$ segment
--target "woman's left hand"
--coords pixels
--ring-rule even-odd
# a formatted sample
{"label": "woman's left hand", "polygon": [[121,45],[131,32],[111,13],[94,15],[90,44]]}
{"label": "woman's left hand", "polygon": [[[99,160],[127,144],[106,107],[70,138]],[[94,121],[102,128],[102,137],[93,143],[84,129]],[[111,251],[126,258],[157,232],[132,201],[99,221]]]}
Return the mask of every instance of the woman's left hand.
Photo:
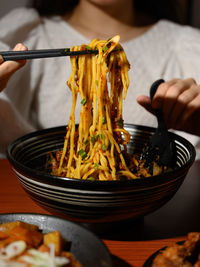
{"label": "woman's left hand", "polygon": [[[19,69],[25,65],[26,61],[27,60],[12,61],[8,61],[4,62],[4,60],[2,56],[0,54],[0,92],[3,91],[12,75]],[[13,50],[16,51],[20,51],[29,49],[27,47],[20,43],[18,43],[14,48]]]}
{"label": "woman's left hand", "polygon": [[200,136],[200,87],[193,78],[189,78],[184,80],[178,79],[174,79],[163,83],[159,86],[151,104],[150,98],[146,96],[138,96],[137,100],[139,104],[152,113],[153,113],[153,109],[161,109],[167,126],[169,128],[183,131]]}

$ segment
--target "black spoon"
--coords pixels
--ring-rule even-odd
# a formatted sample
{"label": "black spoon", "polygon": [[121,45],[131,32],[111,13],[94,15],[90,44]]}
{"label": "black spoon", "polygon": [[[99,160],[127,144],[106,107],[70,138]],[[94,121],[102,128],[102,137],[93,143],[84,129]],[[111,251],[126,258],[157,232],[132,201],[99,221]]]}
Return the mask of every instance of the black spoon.
{"label": "black spoon", "polygon": [[[155,115],[157,119],[158,124],[157,128],[155,132],[151,137],[148,143],[143,150],[143,151],[140,158],[142,163],[144,164],[143,167],[148,168],[151,174],[152,174],[153,170],[153,163],[155,162],[160,166],[164,168],[166,167],[169,168],[174,168],[176,165],[176,156],[177,154],[176,149],[176,145],[174,140],[168,131],[162,114],[162,111],[158,109],[154,109]],[[155,81],[152,85],[150,89],[150,98],[152,102],[152,100],[160,84],[164,82],[163,78]]]}

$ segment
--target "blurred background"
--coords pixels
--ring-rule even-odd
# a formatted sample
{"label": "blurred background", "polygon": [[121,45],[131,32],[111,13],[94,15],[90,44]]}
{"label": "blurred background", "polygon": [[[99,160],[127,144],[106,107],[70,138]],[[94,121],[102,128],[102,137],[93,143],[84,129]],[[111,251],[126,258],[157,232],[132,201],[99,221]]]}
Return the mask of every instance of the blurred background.
{"label": "blurred background", "polygon": [[[200,1],[198,0],[177,0],[178,3],[177,8],[178,9],[177,12],[179,16],[180,20],[182,24],[187,24],[195,27],[200,28],[200,15],[199,17],[200,9]],[[29,6],[31,0],[0,0],[1,5],[0,12],[0,18],[5,14],[9,12],[12,9],[18,7],[25,6]]]}

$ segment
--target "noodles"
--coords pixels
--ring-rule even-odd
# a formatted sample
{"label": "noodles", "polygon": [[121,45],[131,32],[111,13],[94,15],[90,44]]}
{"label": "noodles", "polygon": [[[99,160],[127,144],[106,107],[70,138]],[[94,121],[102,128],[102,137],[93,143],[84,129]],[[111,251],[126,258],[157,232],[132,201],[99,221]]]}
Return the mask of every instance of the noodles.
{"label": "noodles", "polygon": [[[130,139],[130,135],[123,127],[123,101],[126,97],[127,92],[129,85],[129,80],[128,73],[130,66],[123,49],[119,42],[120,37],[118,35],[107,41],[103,40],[94,39],[89,45],[75,46],[70,49],[76,51],[88,49],[98,49],[98,55],[91,54],[87,55],[72,56],[70,59],[72,68],[71,74],[67,84],[72,93],[72,107],[69,122],[67,128],[62,155],[59,152],[56,158],[56,164],[53,155],[54,166],[52,169],[54,175],[63,176],[71,178],[95,180],[116,180],[125,177],[128,179],[134,179],[139,177],[132,172],[137,166],[137,159],[128,156],[126,146]],[[78,128],[76,130],[75,119],[75,111],[78,93],[81,98],[81,109]],[[127,157],[129,162],[127,167]]]}
{"label": "noodles", "polygon": [[[121,145],[126,152],[126,145],[129,141],[130,137],[129,133],[123,128],[122,107],[129,85],[128,71],[130,66],[122,47],[119,43],[120,36],[116,36],[107,41],[95,39],[87,46],[85,45],[72,47],[71,50],[74,51],[89,49],[98,49],[99,55],[88,55],[74,56],[70,57],[72,69],[71,75],[67,83],[72,93],[72,107],[68,126],[61,158],[59,160],[59,168],[54,170],[56,175],[82,179],[109,180],[114,180],[119,179],[121,175],[120,171],[124,171],[129,178],[137,178],[128,168],[122,152]],[[78,129],[76,129],[75,120],[75,111],[78,93],[81,98],[81,109]],[[118,49],[118,51],[111,52],[114,49]],[[110,81],[110,86],[108,83],[108,78]]]}

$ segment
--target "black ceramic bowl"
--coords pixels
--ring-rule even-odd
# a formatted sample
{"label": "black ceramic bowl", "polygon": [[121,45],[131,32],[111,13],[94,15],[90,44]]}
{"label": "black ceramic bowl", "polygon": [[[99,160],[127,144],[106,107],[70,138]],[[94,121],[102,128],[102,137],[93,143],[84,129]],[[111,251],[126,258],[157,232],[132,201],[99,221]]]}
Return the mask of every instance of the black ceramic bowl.
{"label": "black ceramic bowl", "polygon": [[101,240],[93,233],[81,226],[77,224],[55,216],[41,214],[23,213],[15,213],[13,214],[0,214],[0,224],[8,222],[17,221],[17,220],[33,224],[38,225],[40,230],[44,233],[53,232],[51,231],[59,230],[63,238],[69,242],[70,246],[69,251],[74,254],[76,258],[80,261],[83,267],[113,267],[111,256],[107,248]]}
{"label": "black ceramic bowl", "polygon": [[[195,158],[195,149],[187,140],[177,135],[173,134],[178,151],[177,168],[171,172],[152,177],[133,180],[121,181],[90,181],[53,176],[44,171],[48,152],[62,149],[64,138],[67,128],[63,126],[39,131],[26,135],[18,139],[9,146],[8,151],[8,158],[22,186],[31,198],[40,205],[54,214],[65,217],[70,220],[85,223],[107,223],[139,218],[158,209],[172,198],[182,183],[187,173]],[[131,134],[131,140],[128,146],[129,152],[140,153],[144,145],[155,130],[154,128],[126,124],[125,127]]]}

